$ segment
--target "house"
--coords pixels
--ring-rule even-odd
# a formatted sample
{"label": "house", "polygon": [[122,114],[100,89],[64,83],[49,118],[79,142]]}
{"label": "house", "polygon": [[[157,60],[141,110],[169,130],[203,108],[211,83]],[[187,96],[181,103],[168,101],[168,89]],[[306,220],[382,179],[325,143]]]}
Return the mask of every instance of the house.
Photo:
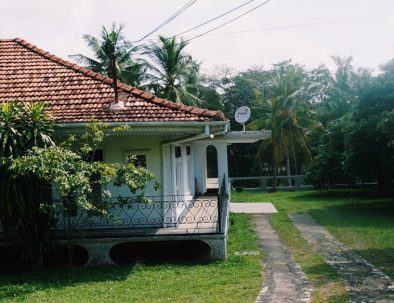
{"label": "house", "polygon": [[[139,163],[152,171],[161,187],[157,191],[152,187],[148,188],[146,194],[151,197],[152,203],[134,203],[131,207],[119,204],[115,198],[113,204],[115,219],[96,218],[86,221],[86,214],[80,210],[72,219],[76,227],[84,231],[83,235],[75,237],[74,242],[86,248],[89,254],[89,264],[106,264],[111,263],[109,251],[115,244],[134,241],[178,241],[195,240],[202,241],[210,246],[212,259],[224,259],[226,255],[226,243],[229,200],[227,148],[228,144],[253,142],[269,137],[269,131],[255,132],[230,132],[229,125],[222,112],[196,108],[156,97],[146,92],[122,83],[118,83],[119,102],[114,102],[113,80],[57,57],[21,39],[0,40],[0,102],[7,102],[15,100],[28,101],[45,101],[48,105],[48,111],[64,133],[81,133],[86,125],[93,120],[108,123],[110,128],[126,125],[131,127],[126,131],[108,136],[100,147],[99,160],[110,162],[124,162],[133,154]],[[110,188],[114,196],[131,197],[127,188]],[[59,215],[55,230],[60,242],[64,223]],[[207,167],[207,153],[217,159],[212,168]]]}

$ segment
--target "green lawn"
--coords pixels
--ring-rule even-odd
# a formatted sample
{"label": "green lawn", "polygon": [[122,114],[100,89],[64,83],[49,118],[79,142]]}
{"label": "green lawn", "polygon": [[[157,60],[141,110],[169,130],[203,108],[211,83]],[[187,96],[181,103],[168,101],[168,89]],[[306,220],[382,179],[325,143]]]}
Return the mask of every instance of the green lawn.
{"label": "green lawn", "polygon": [[[324,226],[338,239],[343,242],[391,277],[394,278],[394,198],[371,192],[364,193],[357,191],[336,190],[338,191],[313,191],[291,192],[263,193],[245,191],[241,193],[234,192],[231,197],[232,202],[273,202],[280,213],[271,216],[271,221],[283,240],[291,249],[296,260],[302,267],[317,289],[314,297],[317,302],[323,301],[340,302],[345,301],[343,289],[335,273],[322,259],[318,254],[314,253],[288,218],[287,213],[307,212],[313,216],[318,222]],[[330,299],[323,299],[328,293],[332,294],[334,292],[338,293]]]}
{"label": "green lawn", "polygon": [[261,267],[260,262],[261,256],[235,256],[234,251],[251,250],[258,250],[254,234],[251,229],[249,217],[245,215],[231,215],[231,222],[229,244],[229,260],[221,262],[201,263],[161,263],[157,264],[142,263],[126,266],[99,268],[66,268],[50,269],[35,273],[0,276],[0,301],[5,302],[114,302],[242,302],[254,302],[262,283]]}

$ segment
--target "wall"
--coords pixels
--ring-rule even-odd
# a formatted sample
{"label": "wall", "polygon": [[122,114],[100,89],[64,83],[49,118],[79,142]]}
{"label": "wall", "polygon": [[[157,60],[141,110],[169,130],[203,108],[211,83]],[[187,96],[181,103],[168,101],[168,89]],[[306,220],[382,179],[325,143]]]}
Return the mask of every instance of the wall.
{"label": "wall", "polygon": [[[125,163],[125,158],[126,152],[147,153],[147,167],[155,176],[157,182],[162,185],[162,177],[161,142],[169,139],[164,136],[113,136],[111,137],[107,137],[103,143],[102,147],[104,152],[104,161],[110,163],[114,163],[118,162]],[[125,186],[117,187],[112,186],[110,189],[115,197],[119,195],[130,196],[131,194],[130,190]],[[152,185],[149,185],[145,191],[146,195],[161,195],[161,188],[157,191],[154,190]]]}

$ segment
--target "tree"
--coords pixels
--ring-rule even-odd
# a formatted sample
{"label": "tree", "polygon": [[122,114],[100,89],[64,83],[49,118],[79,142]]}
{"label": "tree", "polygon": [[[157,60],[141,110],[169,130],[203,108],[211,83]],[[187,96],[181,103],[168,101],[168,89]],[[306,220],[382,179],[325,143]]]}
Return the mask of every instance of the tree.
{"label": "tree", "polygon": [[304,155],[306,159],[310,159],[310,154],[307,136],[310,129],[316,126],[315,120],[309,104],[305,99],[307,87],[304,81],[305,77],[303,69],[297,65],[292,65],[288,60],[275,65],[274,72],[264,87],[265,89],[263,92],[256,90],[256,102],[260,117],[249,124],[248,127],[254,129],[266,128],[271,130],[271,139],[263,141],[259,151],[258,156],[265,152],[268,148],[272,148],[272,170],[274,177],[274,181],[273,188],[276,189],[276,178],[280,164],[286,157],[288,160],[287,170],[290,175],[290,156],[293,160],[295,170],[298,171],[297,162],[297,153]]}
{"label": "tree", "polygon": [[[394,60],[381,67],[382,74],[373,78],[368,71],[360,70],[356,73],[352,72],[352,92],[347,98],[351,100],[345,115],[329,122],[321,137],[321,144],[310,168],[308,174],[311,180],[320,187],[339,183],[370,182],[377,181],[381,189],[390,189],[394,180],[393,137],[394,85]],[[341,72],[337,79],[349,79],[345,72]],[[346,86],[342,86],[342,91],[347,90]]]}
{"label": "tree", "polygon": [[347,142],[347,159],[348,169],[353,171],[360,181],[376,180],[382,189],[388,189],[393,182],[394,174],[394,164],[392,161],[392,136],[390,132],[392,123],[392,113],[394,110],[394,73],[391,72],[390,63],[382,67],[383,73],[376,77],[360,90],[359,99],[352,111],[352,117],[354,124],[353,128],[350,130]]}
{"label": "tree", "polygon": [[332,58],[337,68],[333,75],[325,66],[321,66],[309,73],[308,80],[316,83],[315,89],[313,92],[312,98],[314,107],[319,116],[320,121],[324,127],[328,125],[329,122],[341,117],[350,112],[357,101],[360,93],[365,85],[371,80],[371,72],[366,69],[361,69],[355,70],[352,64],[353,57],[342,58],[334,55]]}
{"label": "tree", "polygon": [[202,101],[197,97],[199,73],[199,64],[188,54],[184,50],[188,43],[184,41],[177,42],[175,38],[166,38],[159,35],[159,43],[148,47],[147,53],[151,61],[148,68],[148,75],[149,82],[147,85],[156,95],[173,101],[193,105],[197,104]]}
{"label": "tree", "polygon": [[86,34],[82,37],[86,42],[90,50],[93,52],[94,58],[81,54],[69,56],[79,63],[85,65],[93,71],[107,76],[113,78],[112,65],[113,56],[115,59],[115,66],[118,79],[124,83],[139,87],[143,83],[145,75],[145,70],[146,66],[142,60],[133,59],[133,55],[137,52],[138,47],[133,45],[124,38],[122,31],[124,27],[115,23],[113,23],[109,31],[103,25],[101,32],[100,37],[96,37]]}
{"label": "tree", "polygon": [[[45,113],[45,107],[43,103],[30,103],[26,105],[14,102],[0,105],[0,217],[2,226],[5,231],[14,231],[20,244],[24,247],[24,258],[37,268],[42,267],[43,253],[51,248],[52,240],[49,230],[55,225],[55,205],[52,199],[52,192],[56,196],[69,240],[73,237],[70,213],[71,209],[83,209],[93,216],[109,216],[111,194],[107,189],[109,183],[119,186],[126,184],[132,193],[143,190],[147,183],[153,181],[154,177],[150,171],[130,163],[126,165],[118,163],[114,164],[90,161],[91,156],[111,130],[106,131],[107,126],[94,123],[88,126],[85,132],[80,137],[70,136],[57,146],[52,139],[54,126],[50,118]],[[93,193],[94,185],[100,185],[101,190],[97,193]],[[116,128],[112,131],[122,132],[123,128]],[[136,195],[144,200],[143,194]]]}
{"label": "tree", "polygon": [[312,184],[317,188],[327,188],[336,184],[349,184],[355,182],[355,177],[346,166],[346,138],[353,126],[351,114],[348,114],[329,123],[327,127],[323,132],[320,138],[317,153],[308,169],[306,176],[306,181]]}
{"label": "tree", "polygon": [[0,110],[0,212],[0,217],[3,228],[7,231],[12,231],[16,232],[19,242],[25,246],[24,258],[33,262],[38,267],[42,265],[42,254],[48,248],[49,240],[48,228],[52,225],[49,203],[47,196],[46,184],[33,174],[15,177],[10,168],[14,160],[27,154],[30,149],[34,146],[45,148],[55,145],[52,139],[54,125],[50,119],[45,113],[45,107],[43,103],[34,103],[22,104],[17,102],[1,103]]}

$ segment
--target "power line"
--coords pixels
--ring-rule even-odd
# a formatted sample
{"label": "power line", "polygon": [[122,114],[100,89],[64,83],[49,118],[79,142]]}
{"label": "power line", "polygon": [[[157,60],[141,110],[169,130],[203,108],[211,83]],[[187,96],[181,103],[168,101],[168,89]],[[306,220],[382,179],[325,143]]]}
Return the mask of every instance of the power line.
{"label": "power line", "polygon": [[[211,29],[205,32],[198,35],[194,36],[191,38],[182,42],[182,43],[186,43],[198,38],[204,36],[209,33],[227,25],[228,24],[235,21],[248,14],[259,8],[264,5],[267,4],[273,0],[267,0],[252,8],[238,16],[233,18],[226,22]],[[157,44],[160,42],[156,42],[147,46],[148,49],[149,47]],[[147,52],[143,52],[139,54],[148,54],[153,52],[154,51],[149,51]],[[172,39],[176,37],[178,35],[175,35],[170,38],[165,39],[167,40]],[[179,42],[178,45],[180,44]]]}
{"label": "power line", "polygon": [[332,24],[350,22],[355,21],[359,21],[369,19],[394,15],[394,13],[385,13],[387,14],[383,14],[368,16],[357,17],[351,18],[334,20],[330,20],[326,21],[309,23],[301,24],[297,24],[281,26],[273,27],[269,27],[257,29],[247,30],[228,32],[222,32],[210,34],[205,35],[208,36],[216,36],[225,35],[238,34],[247,33],[260,32],[278,30],[296,28],[301,27],[305,27],[319,25]]}
{"label": "power line", "polygon": [[273,0],[267,0],[262,3],[256,6],[240,15],[226,22],[207,31],[203,33],[193,37],[185,41],[185,42],[189,42],[195,39],[206,35],[213,31],[214,31],[231,23],[250,13],[264,5],[265,5],[272,1]]}
{"label": "power line", "polygon": [[250,0],[238,6],[217,16],[202,23],[189,29],[175,35],[172,37],[176,37],[184,34],[194,30],[212,22],[236,10],[237,10],[250,3],[255,1],[257,0]]}
{"label": "power line", "polygon": [[[214,21],[227,15],[253,2],[257,0],[249,0],[219,15],[204,22],[186,30],[182,32],[176,34],[165,40],[168,40],[177,37],[194,30],[199,28]],[[159,43],[159,41],[158,41],[148,45],[146,46],[149,47],[155,45]]]}
{"label": "power line", "polygon": [[136,43],[141,41],[145,39],[151,35],[159,30],[159,29],[167,24],[173,20],[182,13],[194,4],[198,0],[191,0],[187,3],[180,9],[152,30],[141,38],[132,42],[132,43]]}

